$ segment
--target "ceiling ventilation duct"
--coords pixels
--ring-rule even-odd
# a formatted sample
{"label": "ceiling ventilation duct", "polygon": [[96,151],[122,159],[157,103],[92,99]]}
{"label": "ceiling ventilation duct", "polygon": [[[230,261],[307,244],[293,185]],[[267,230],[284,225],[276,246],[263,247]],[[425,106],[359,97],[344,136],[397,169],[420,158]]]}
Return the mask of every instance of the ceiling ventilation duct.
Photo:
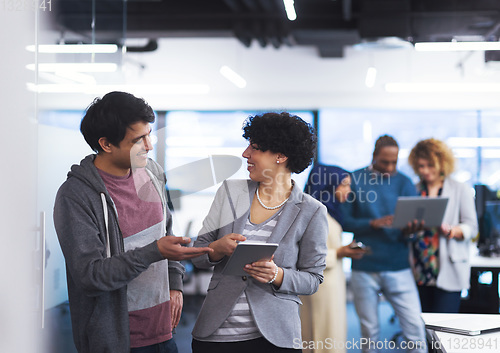
{"label": "ceiling ventilation duct", "polygon": [[[125,1],[109,0],[97,0],[95,10],[95,43],[123,43],[124,38],[150,38],[152,42],[158,38],[181,37],[235,37],[248,48],[256,41],[262,47],[270,45],[278,49],[283,45],[315,45],[322,57],[341,57],[344,46],[358,43],[377,42],[382,38],[395,37],[411,42],[449,41],[458,36],[480,36],[487,40],[498,40],[489,38],[494,31],[500,17],[500,1],[494,0],[293,0],[298,19],[291,21],[287,19],[282,0],[190,0],[176,1],[158,0],[126,1],[126,11],[123,10]],[[90,42],[91,34],[90,28],[93,19],[92,0],[60,0],[55,4],[53,20],[56,30],[73,32],[81,36],[86,42]],[[142,50],[151,50],[154,46],[145,46]],[[124,17],[127,23],[124,29]]]}

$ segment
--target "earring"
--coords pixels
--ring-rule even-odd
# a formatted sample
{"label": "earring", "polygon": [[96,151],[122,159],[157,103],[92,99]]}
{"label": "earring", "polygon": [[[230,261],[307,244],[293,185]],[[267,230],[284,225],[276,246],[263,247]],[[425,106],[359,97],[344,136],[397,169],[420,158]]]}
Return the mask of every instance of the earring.
{"label": "earring", "polygon": [[275,162],[278,164],[281,162],[278,160]]}

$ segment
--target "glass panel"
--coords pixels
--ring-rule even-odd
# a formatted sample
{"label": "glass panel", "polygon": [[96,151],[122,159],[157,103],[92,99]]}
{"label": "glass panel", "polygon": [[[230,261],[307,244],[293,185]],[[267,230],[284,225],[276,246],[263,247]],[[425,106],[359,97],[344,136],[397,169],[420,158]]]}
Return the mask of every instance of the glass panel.
{"label": "glass panel", "polygon": [[0,42],[3,48],[0,69],[0,90],[2,94],[2,112],[0,120],[0,131],[2,131],[2,164],[0,176],[0,214],[2,246],[0,250],[0,279],[0,297],[1,327],[0,352],[15,352],[20,350],[27,353],[38,352],[41,342],[39,335],[42,324],[42,277],[41,216],[36,209],[36,118],[36,95],[26,89],[26,83],[35,80],[35,72],[26,70],[26,65],[34,62],[35,54],[25,50],[26,46],[33,43],[37,20],[34,1],[1,1],[0,6]]}
{"label": "glass panel", "polygon": [[[86,107],[97,97],[107,93],[112,84],[123,81],[123,73],[120,69],[124,55],[119,49],[116,53],[74,52],[61,53],[61,50],[66,49],[71,45],[108,44],[111,38],[126,38],[125,2],[121,1],[105,4],[98,1],[74,2],[60,2],[56,4],[50,1],[38,1],[38,25],[36,36],[31,33],[31,40],[36,42],[27,43],[37,51],[35,56],[29,64],[30,71],[38,75],[27,83],[28,90],[37,93],[40,110],[36,118],[38,139],[36,143],[37,151],[37,210],[46,214],[46,227],[45,308],[49,309],[67,300],[67,291],[65,281],[65,265],[53,224],[52,217],[55,196],[59,187],[64,181],[71,165],[76,163],[92,152],[84,140],[79,130],[80,122]],[[63,31],[55,30],[54,23],[60,11],[75,11],[74,6],[84,13],[78,20],[87,25],[81,32]],[[120,23],[117,28],[111,28],[105,17],[98,17],[93,15],[105,12],[116,20],[112,23]],[[51,110],[66,106],[67,103],[80,105],[82,111]],[[103,69],[102,63],[106,69],[113,71],[98,72]],[[103,34],[102,28],[107,28],[108,32]],[[48,49],[60,49],[52,52]]]}
{"label": "glass panel", "polygon": [[[207,214],[215,192],[220,184],[214,179],[209,158],[214,155],[221,155],[232,156],[239,159],[240,166],[234,174],[223,176],[234,179],[247,179],[246,160],[241,156],[248,143],[242,136],[242,127],[245,120],[248,116],[257,114],[258,112],[239,111],[233,112],[209,112],[179,111],[168,113],[166,119],[166,167],[167,181],[169,189],[181,189],[182,193],[173,202],[178,204],[174,214],[174,230],[177,235],[195,236],[200,229],[202,220]],[[302,189],[308,174],[308,169],[301,174],[292,176]],[[311,112],[291,112],[312,124],[313,116]],[[216,176],[218,171],[214,168]],[[186,185],[191,190],[186,190]],[[175,195],[170,195],[175,199]]]}
{"label": "glass panel", "polygon": [[49,309],[67,300],[66,274],[63,255],[62,255],[53,223],[52,211],[54,206],[54,199],[58,189],[65,180],[68,172],[73,164],[76,164],[92,151],[83,138],[79,130],[80,121],[83,115],[82,111],[39,111],[38,142],[37,146],[38,158],[38,209],[46,213],[46,241],[47,255],[45,269],[46,273],[45,308]]}
{"label": "glass panel", "polygon": [[[180,111],[167,113],[166,142],[166,165],[167,179],[169,176],[169,172],[179,167],[207,158],[212,155],[224,155],[235,156],[241,159],[241,168],[230,178],[248,178],[245,161],[241,155],[249,143],[242,136],[242,127],[245,120],[248,116],[256,114],[255,112],[195,112]],[[291,113],[299,116],[312,125],[312,112],[292,112]],[[302,187],[305,181],[303,175],[307,175],[307,171],[293,177]],[[217,188],[213,186],[205,190],[198,191],[214,193]],[[171,181],[168,186],[173,189],[180,187]],[[206,177],[205,174],[198,177]]]}

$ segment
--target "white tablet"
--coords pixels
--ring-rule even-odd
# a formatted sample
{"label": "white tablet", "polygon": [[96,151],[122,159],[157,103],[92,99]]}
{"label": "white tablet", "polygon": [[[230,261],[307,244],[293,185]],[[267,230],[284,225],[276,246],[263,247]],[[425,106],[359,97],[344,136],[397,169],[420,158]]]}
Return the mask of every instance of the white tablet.
{"label": "white tablet", "polygon": [[243,270],[243,269],[246,264],[262,260],[270,260],[278,246],[276,243],[262,243],[241,242],[237,246],[223,269],[222,274],[231,275],[244,276],[249,274]]}
{"label": "white tablet", "polygon": [[432,227],[441,226],[442,224],[448,201],[448,198],[444,197],[428,197],[416,196],[414,197],[399,197],[397,201],[396,208],[394,214],[393,223],[391,228],[402,228],[406,227],[408,223],[416,219],[417,220],[425,222],[425,227]]}

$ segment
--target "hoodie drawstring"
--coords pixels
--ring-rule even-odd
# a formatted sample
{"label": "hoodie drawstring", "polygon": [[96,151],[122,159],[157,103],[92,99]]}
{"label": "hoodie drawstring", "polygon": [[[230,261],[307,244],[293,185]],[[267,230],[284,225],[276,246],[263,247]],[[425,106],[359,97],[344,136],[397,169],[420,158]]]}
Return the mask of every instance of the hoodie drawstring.
{"label": "hoodie drawstring", "polygon": [[108,210],[107,205],[106,198],[104,193],[100,193],[103,207],[105,224],[106,232],[106,256],[107,258],[111,257],[110,240],[108,226]]}

